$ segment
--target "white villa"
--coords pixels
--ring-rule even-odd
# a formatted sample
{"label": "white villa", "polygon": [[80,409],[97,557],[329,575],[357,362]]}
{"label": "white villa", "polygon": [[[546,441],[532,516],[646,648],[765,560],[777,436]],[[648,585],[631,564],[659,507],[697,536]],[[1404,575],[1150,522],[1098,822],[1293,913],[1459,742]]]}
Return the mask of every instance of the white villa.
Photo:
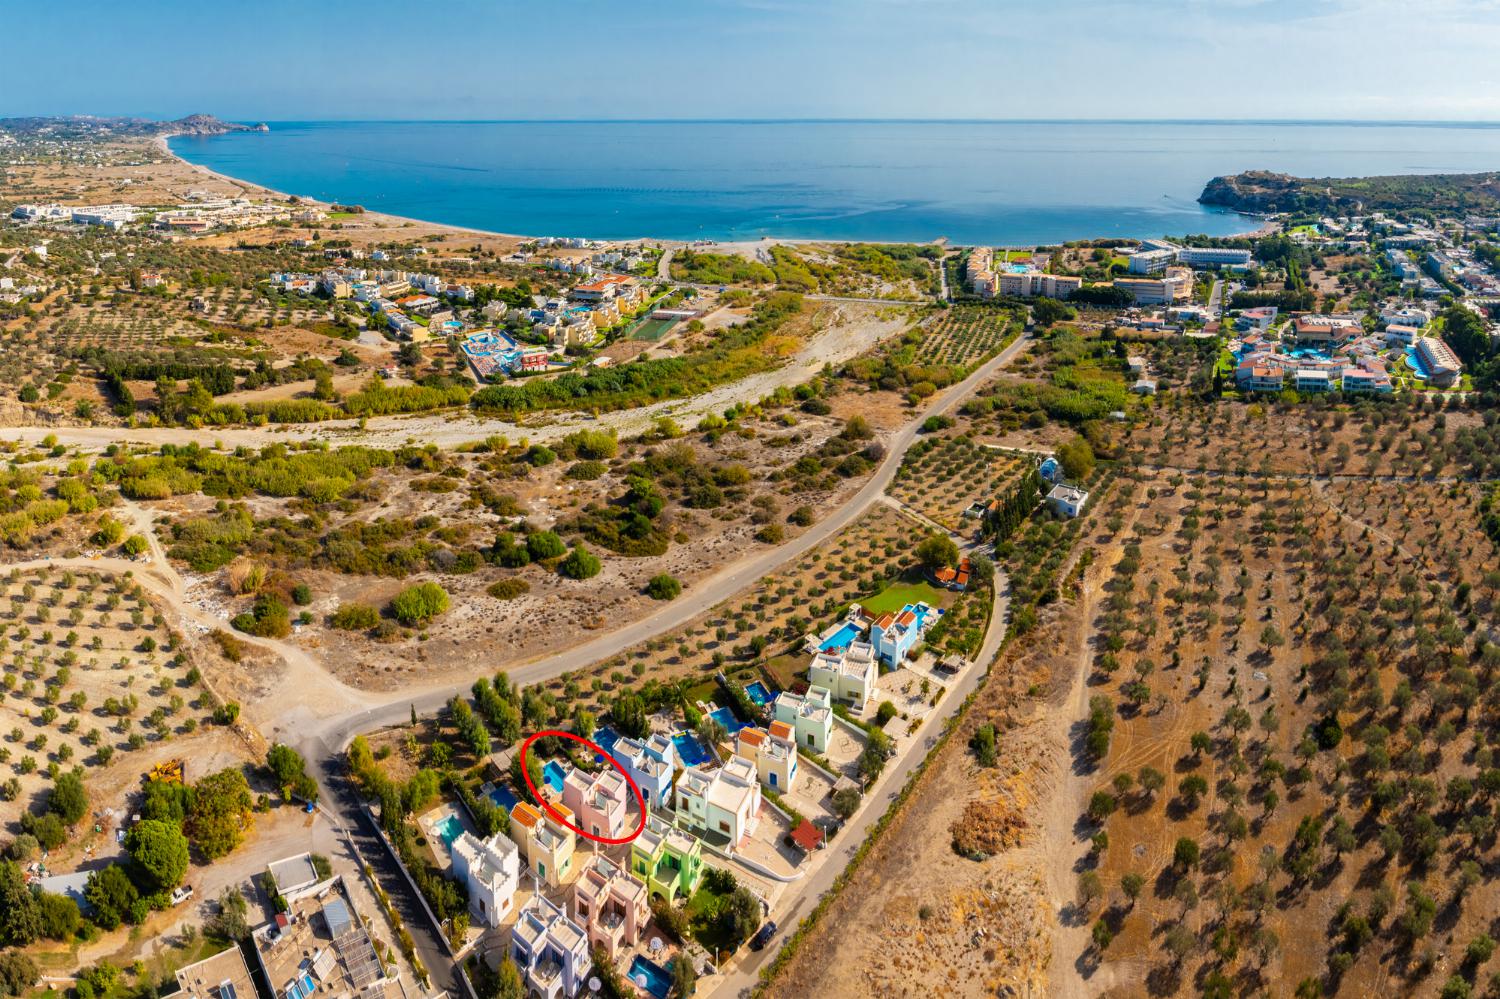
{"label": "white villa", "polygon": [[761,793],[755,763],[735,754],[721,767],[710,772],[700,767],[687,767],[678,777],[674,802],[674,810],[679,824],[698,829],[711,830],[727,837],[731,846],[736,846],[754,830],[760,809]]}
{"label": "white villa", "polygon": [[520,859],[517,844],[502,833],[497,833],[488,840],[482,840],[465,830],[451,845],[451,856],[454,875],[467,885],[471,913],[482,926],[497,927],[510,914],[519,883]]}
{"label": "white villa", "polygon": [[808,678],[810,684],[828,689],[834,698],[861,709],[874,696],[878,671],[872,646],[867,642],[851,642],[845,651],[820,651],[814,657],[809,667]]}
{"label": "white villa", "polygon": [[775,700],[773,710],[775,720],[791,726],[796,744],[810,748],[819,753],[826,752],[831,734],[832,722],[832,704],[831,693],[828,688],[813,685],[804,696],[784,691]]}

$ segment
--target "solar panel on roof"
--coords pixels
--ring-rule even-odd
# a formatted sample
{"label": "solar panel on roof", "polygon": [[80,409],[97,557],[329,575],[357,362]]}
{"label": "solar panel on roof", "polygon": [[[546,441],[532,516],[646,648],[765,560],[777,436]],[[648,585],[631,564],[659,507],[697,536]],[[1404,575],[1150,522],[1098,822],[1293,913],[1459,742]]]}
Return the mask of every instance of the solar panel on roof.
{"label": "solar panel on roof", "polygon": [[233,982],[229,980],[225,980],[219,985],[218,990],[219,999],[237,999],[237,993]]}

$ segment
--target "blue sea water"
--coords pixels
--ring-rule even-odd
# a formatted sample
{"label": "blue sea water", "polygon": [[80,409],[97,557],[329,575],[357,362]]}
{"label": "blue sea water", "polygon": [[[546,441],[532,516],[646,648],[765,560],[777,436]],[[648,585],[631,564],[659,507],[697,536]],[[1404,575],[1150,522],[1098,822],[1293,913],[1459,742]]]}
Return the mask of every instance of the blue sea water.
{"label": "blue sea water", "polygon": [[1078,238],[1234,233],[1254,228],[1247,218],[1197,205],[1195,199],[1212,176],[1265,168],[1313,177],[1485,170],[1500,167],[1500,128],[1485,125],[1171,122],[569,121],[565,122],[271,122],[271,132],[172,138],[171,149],[190,162],[281,191],[437,222],[508,233],[602,238],[741,239],[772,237],[923,241],[943,237],[962,244],[1024,245]]}

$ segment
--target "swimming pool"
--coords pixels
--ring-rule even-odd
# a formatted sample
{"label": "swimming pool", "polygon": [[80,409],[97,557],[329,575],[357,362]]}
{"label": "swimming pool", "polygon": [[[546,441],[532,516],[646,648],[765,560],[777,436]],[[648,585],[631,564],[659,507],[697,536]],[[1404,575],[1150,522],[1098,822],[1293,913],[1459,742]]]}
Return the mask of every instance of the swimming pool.
{"label": "swimming pool", "polygon": [[499,785],[492,789],[487,796],[492,803],[508,812],[518,803],[519,799],[509,786]]}
{"label": "swimming pool", "polygon": [[441,841],[446,848],[451,848],[452,843],[464,832],[462,821],[455,814],[449,814],[442,819],[434,823],[431,828],[432,833]]}
{"label": "swimming pool", "polygon": [[1420,355],[1414,345],[1410,345],[1405,348],[1406,364],[1411,369],[1423,380],[1430,380],[1430,373],[1421,359]]}
{"label": "swimming pool", "polygon": [[672,977],[668,970],[641,955],[635,955],[629,968],[628,977],[631,983],[644,988],[658,999],[665,999],[672,987]]}
{"label": "swimming pool", "polygon": [[751,702],[758,706],[763,707],[774,701],[774,695],[764,682],[757,680],[747,686],[745,690]]}
{"label": "swimming pool", "polygon": [[565,776],[565,772],[559,761],[551,760],[544,765],[544,778],[549,787],[556,793],[561,793]]}
{"label": "swimming pool", "polygon": [[713,757],[692,733],[680,732],[671,737],[678,756],[685,766],[698,766],[711,761]]}
{"label": "swimming pool", "polygon": [[[593,734],[592,740],[612,758],[614,758],[614,747],[621,736],[618,732],[608,726],[599,727]],[[604,763],[604,756],[595,753],[595,762]]]}
{"label": "swimming pool", "polygon": [[722,706],[710,712],[709,716],[718,722],[731,737],[747,724],[740,721],[731,709],[726,706]]}
{"label": "swimming pool", "polygon": [[819,644],[820,651],[830,651],[838,649],[846,649],[853,642],[859,638],[863,630],[860,626],[852,622],[845,622],[839,629]]}

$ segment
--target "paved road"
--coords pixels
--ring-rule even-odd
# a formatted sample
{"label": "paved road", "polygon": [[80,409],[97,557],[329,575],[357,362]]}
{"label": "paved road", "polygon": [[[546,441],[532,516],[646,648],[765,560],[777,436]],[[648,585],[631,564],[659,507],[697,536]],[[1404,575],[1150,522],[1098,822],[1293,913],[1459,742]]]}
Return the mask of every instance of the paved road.
{"label": "paved road", "polygon": [[[887,454],[871,478],[848,503],[792,541],[742,560],[714,577],[694,586],[656,612],[628,626],[564,652],[509,669],[511,680],[522,685],[539,683],[608,658],[644,640],[675,629],[843,530],[881,499],[926,416],[947,413],[1029,345],[1025,335],[959,383],[945,391],[887,442]],[[422,693],[395,695],[362,711],[320,719],[306,717],[294,710],[268,736],[295,747],[308,762],[309,770],[323,790],[323,800],[345,826],[359,830],[364,822],[343,775],[342,752],[358,733],[407,721],[413,708],[421,715],[437,711],[454,695],[468,690],[468,682],[428,689]],[[418,948],[436,978],[442,962],[432,964],[427,953],[439,947],[429,921],[407,919],[407,925],[423,945]],[[977,667],[934,714],[946,718],[978,683]],[[879,809],[869,808],[842,835],[841,842],[857,842]],[[925,752],[912,752],[882,781],[904,780]],[[992,626],[979,663],[993,657],[1004,628]],[[808,889],[821,895],[837,872],[811,878]],[[998,596],[994,623],[1004,620],[1004,597]],[[885,782],[875,792],[884,794]]]}
{"label": "paved road", "polygon": [[[887,454],[872,476],[851,500],[801,535],[784,544],[755,553],[685,590],[681,596],[634,623],[557,654],[508,668],[511,680],[522,685],[544,682],[570,671],[585,668],[649,639],[679,627],[824,542],[858,519],[880,499],[899,469],[905,451],[917,437],[923,419],[948,412],[1028,346],[1028,338],[1023,336],[965,379],[944,392],[886,443]],[[413,706],[419,714],[435,711],[456,694],[467,690],[472,680],[387,696],[383,701],[369,704],[362,712],[318,720],[293,711],[275,736],[298,748],[308,760],[339,754],[357,733],[406,721]]]}
{"label": "paved road", "polygon": [[889,768],[867,794],[870,803],[854,816],[837,837],[832,848],[838,852],[794,888],[795,900],[786,906],[790,894],[783,897],[784,911],[777,913],[778,930],[770,945],[760,952],[744,949],[741,957],[732,962],[722,981],[703,999],[741,997],[757,984],[761,969],[771,960],[800,921],[809,915],[843,870],[870,830],[890,806],[891,801],[930,752],[948,719],[953,716],[972,692],[978,688],[990,663],[995,659],[1005,634],[1008,605],[1008,581],[997,573],[994,605],[986,637],[975,663],[942,700],[925,722],[919,734],[921,741]]}

